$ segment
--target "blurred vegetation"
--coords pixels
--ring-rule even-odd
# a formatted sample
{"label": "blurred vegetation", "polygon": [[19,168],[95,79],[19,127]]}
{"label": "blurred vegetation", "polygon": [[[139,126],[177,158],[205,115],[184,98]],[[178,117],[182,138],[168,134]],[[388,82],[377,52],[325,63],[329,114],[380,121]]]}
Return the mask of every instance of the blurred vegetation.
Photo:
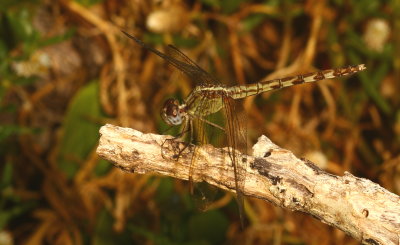
{"label": "blurred vegetation", "polygon": [[262,134],[267,134],[277,144],[311,160],[327,171],[340,175],[345,171],[373,180],[394,193],[400,193],[400,99],[399,94],[400,42],[400,1],[370,1],[316,0],[294,1],[206,0],[186,1],[172,0],[158,1],[68,0],[50,1],[1,0],[0,8],[0,236],[6,244],[229,244],[273,244],[358,244],[352,238],[303,214],[288,212],[262,201],[249,198],[246,202],[246,215],[251,223],[241,230],[235,202],[231,198],[221,197],[220,208],[205,212],[198,211],[185,182],[157,176],[124,173],[107,162],[98,158],[95,152],[100,127],[107,122],[148,132],[163,132],[166,128],[158,114],[164,100],[171,95],[182,100],[195,85],[156,56],[141,49],[121,33],[121,28],[159,49],[171,42],[217,77],[229,84],[241,84],[329,68],[364,63],[368,70],[352,77],[293,87],[243,100],[248,117],[248,131],[252,143]]}

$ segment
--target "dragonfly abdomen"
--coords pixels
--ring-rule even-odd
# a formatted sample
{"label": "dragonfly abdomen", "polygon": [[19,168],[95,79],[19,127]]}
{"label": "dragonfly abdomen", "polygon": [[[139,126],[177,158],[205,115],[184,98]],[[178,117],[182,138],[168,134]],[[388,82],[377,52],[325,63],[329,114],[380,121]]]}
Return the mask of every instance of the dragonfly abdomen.
{"label": "dragonfly abdomen", "polygon": [[350,66],[342,68],[330,69],[325,70],[316,72],[293,76],[284,78],[276,79],[252,84],[235,86],[226,88],[229,92],[230,96],[235,99],[239,99],[269,91],[304,83],[314,82],[326,79],[350,75],[355,73],[366,69],[363,63],[360,65]]}

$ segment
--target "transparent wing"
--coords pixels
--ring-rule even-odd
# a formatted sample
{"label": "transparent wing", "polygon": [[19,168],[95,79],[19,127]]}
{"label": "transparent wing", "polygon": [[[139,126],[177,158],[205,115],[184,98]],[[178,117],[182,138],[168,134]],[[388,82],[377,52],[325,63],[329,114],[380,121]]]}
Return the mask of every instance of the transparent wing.
{"label": "transparent wing", "polygon": [[[243,125],[241,124],[235,111],[235,103],[233,99],[226,95],[221,95],[220,101],[217,101],[215,106],[223,105],[222,113],[215,113],[204,118],[196,117],[196,114],[201,116],[203,109],[209,109],[212,105],[206,95],[201,98],[196,98],[196,109],[193,114],[194,118],[190,118],[190,139],[196,146],[193,152],[189,173],[189,180],[192,192],[194,190],[192,177],[196,168],[196,164],[198,157],[198,146],[210,143],[218,147],[229,145],[229,156],[233,165],[235,181],[235,186],[242,225],[244,220],[243,203],[243,191],[245,179],[245,173],[246,167],[242,165],[241,154],[235,150],[239,150],[245,153],[247,152],[246,135]],[[198,85],[219,84],[218,80],[205,71],[189,58],[175,47],[170,44],[167,48],[167,55],[147,45],[135,37],[123,31],[121,31],[131,39],[144,48],[154,53],[184,73],[194,82]],[[219,125],[225,125],[224,130],[205,122],[207,121]]]}
{"label": "transparent wing", "polygon": [[[246,174],[247,160],[242,155],[247,155],[247,134],[245,125],[246,121],[245,115],[238,107],[239,107],[235,100],[230,97],[226,95],[222,97],[223,101],[223,108],[226,119],[225,128],[228,145],[229,152],[229,156],[232,162],[232,166],[234,170],[236,194],[242,228],[244,225],[244,197],[243,193],[245,184]],[[240,111],[243,114],[239,114]],[[239,115],[241,116],[239,121]]]}
{"label": "transparent wing", "polygon": [[172,45],[167,45],[167,53],[170,55],[167,55],[157,50],[146,44],[137,38],[133,36],[122,30],[123,33],[142,47],[152,52],[162,58],[170,64],[174,66],[181,71],[187,75],[191,80],[197,84],[218,84],[218,81],[211,75],[205,71],[194,62],[188,57]]}
{"label": "transparent wing", "polygon": [[[219,84],[220,82],[213,76],[204,70],[194,62],[187,56],[174,46],[172,45],[168,45],[167,52],[169,54],[173,57],[179,61],[180,61],[184,62],[192,67],[189,77],[195,82],[199,84]],[[186,71],[185,74],[187,74]]]}
{"label": "transparent wing", "polygon": [[[192,177],[196,174],[194,170],[198,169],[197,164],[199,157],[198,151],[202,145],[210,144],[217,145],[222,142],[222,141],[217,138],[224,138],[224,132],[220,129],[210,125],[206,123],[203,119],[209,120],[215,122],[211,115],[206,118],[201,118],[196,116],[191,118],[191,122],[193,126],[191,129],[192,131],[193,139],[192,143],[196,146],[193,152],[192,158],[189,169],[189,179],[190,189],[195,199],[197,207],[204,211],[208,209],[210,205],[215,199],[219,192],[218,188],[204,183],[205,182],[197,183],[193,183]],[[206,107],[208,102],[205,96],[198,101],[198,105],[194,113],[195,115]]]}
{"label": "transparent wing", "polygon": [[[212,103],[216,106],[222,105],[222,109],[219,113],[215,113],[205,117],[202,121],[198,118],[193,119],[195,125],[196,125],[194,134],[195,144],[200,145],[211,144],[217,147],[221,147],[228,146],[228,152],[234,172],[234,185],[237,195],[237,200],[241,222],[244,226],[244,198],[243,193],[246,176],[246,169],[247,161],[242,156],[243,154],[247,155],[247,141],[245,127],[246,118],[244,114],[240,114],[241,110],[235,100],[223,93],[219,101]],[[205,96],[198,100],[197,101],[198,105],[193,115],[200,114],[203,109],[212,106],[209,102],[207,96]],[[197,156],[193,154],[193,159],[191,163],[191,169],[195,169],[195,167]],[[224,125],[224,131],[210,124],[211,123],[219,125]]]}

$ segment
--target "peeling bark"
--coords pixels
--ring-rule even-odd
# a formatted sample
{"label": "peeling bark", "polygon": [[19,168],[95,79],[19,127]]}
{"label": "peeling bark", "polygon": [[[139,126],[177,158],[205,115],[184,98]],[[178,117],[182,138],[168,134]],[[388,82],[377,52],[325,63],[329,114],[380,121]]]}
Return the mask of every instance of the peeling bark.
{"label": "peeling bark", "polygon": [[[242,162],[241,166],[245,167],[246,177],[243,191],[244,195],[266,200],[284,208],[301,211],[309,214],[323,222],[338,228],[365,244],[400,244],[400,197],[390,192],[378,185],[366,179],[356,177],[347,172],[342,176],[335,176],[320,169],[311,162],[305,159],[299,159],[293,153],[274,144],[266,136],[261,136],[254,146],[252,156],[241,155],[238,159]],[[112,162],[117,167],[129,172],[142,174],[155,173],[185,180],[189,179],[189,170],[192,166],[192,177],[195,182],[205,181],[220,188],[234,192],[235,188],[233,169],[226,148],[220,149],[208,145],[196,148],[199,156],[194,165],[190,166],[192,153],[194,148],[172,140],[170,136],[151,134],[144,134],[133,129],[119,127],[107,124],[100,129],[101,137],[97,152],[101,157]],[[178,148],[182,151],[178,160],[174,159]]]}

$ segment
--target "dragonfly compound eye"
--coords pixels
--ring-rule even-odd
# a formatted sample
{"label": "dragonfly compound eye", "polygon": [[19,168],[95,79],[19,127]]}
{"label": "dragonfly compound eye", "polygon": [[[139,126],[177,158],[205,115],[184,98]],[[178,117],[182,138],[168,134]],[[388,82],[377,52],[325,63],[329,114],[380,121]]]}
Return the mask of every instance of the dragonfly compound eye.
{"label": "dragonfly compound eye", "polygon": [[180,112],[179,103],[176,99],[168,99],[164,104],[164,105],[161,112],[161,116],[164,121],[169,125],[173,126],[174,125],[180,125],[182,122],[182,116]]}

